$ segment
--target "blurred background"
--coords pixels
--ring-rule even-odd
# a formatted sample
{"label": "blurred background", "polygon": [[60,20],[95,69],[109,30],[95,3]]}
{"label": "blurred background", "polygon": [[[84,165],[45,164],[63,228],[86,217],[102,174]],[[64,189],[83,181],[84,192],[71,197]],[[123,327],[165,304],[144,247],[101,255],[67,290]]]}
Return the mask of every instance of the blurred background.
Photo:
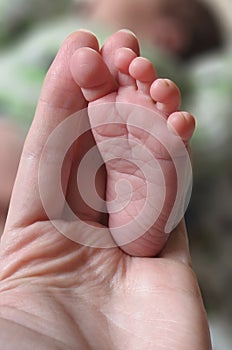
{"label": "blurred background", "polygon": [[192,197],[186,216],[194,268],[199,280],[210,323],[214,350],[232,350],[232,165],[232,0],[120,0],[116,2],[112,0],[0,0],[0,229],[2,233],[12,189],[25,135],[31,123],[44,77],[61,43],[70,32],[80,28],[87,28],[93,30],[103,43],[105,37],[115,29],[125,27],[134,31],[141,41],[143,54],[153,60],[159,76],[172,78],[180,87],[183,95],[182,108],[190,111],[196,115],[198,125],[192,143],[194,182]]}

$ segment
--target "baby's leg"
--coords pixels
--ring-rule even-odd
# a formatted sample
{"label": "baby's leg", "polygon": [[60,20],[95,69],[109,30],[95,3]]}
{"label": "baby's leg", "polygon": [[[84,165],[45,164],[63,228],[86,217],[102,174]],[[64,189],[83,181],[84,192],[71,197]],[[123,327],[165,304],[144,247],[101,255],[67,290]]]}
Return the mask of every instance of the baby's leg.
{"label": "baby's leg", "polygon": [[[191,169],[186,146],[194,130],[194,118],[187,112],[177,112],[180,101],[180,93],[174,83],[166,79],[157,79],[155,71],[150,61],[136,55],[132,49],[122,48],[111,52],[110,63],[107,65],[100,54],[88,48],[82,48],[74,54],[71,64],[71,70],[74,78],[81,88],[85,97],[89,102],[89,115],[94,137],[106,166],[107,178],[106,198],[109,216],[109,227],[114,239],[121,248],[129,254],[139,256],[157,255],[163,247],[172,228],[176,226],[184,214],[184,203],[191,181]],[[116,41],[120,38],[120,34],[111,38],[111,47],[116,47]]]}

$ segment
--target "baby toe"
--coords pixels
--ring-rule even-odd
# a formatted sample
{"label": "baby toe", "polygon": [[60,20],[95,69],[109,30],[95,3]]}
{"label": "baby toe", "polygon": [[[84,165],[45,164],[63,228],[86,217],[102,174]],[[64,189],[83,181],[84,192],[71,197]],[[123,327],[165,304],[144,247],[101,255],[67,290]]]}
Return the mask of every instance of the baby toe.
{"label": "baby toe", "polygon": [[181,102],[181,96],[179,88],[178,88],[174,82],[168,79],[156,79],[151,86],[150,90],[150,94],[153,100],[157,103],[156,105],[159,110],[167,114],[169,114],[176,111],[179,107]]}
{"label": "baby toe", "polygon": [[70,62],[70,68],[74,81],[79,85],[86,100],[90,102],[100,98],[116,90],[116,85],[115,81],[110,72],[107,66],[98,52],[88,47],[83,47],[85,48],[78,49],[73,55]]}
{"label": "baby toe", "polygon": [[131,63],[129,68],[129,72],[132,77],[136,80],[138,90],[146,94],[150,94],[150,88],[152,83],[156,78],[156,72],[154,67],[152,63],[147,59],[143,57],[136,57]]}
{"label": "baby toe", "polygon": [[172,127],[172,131],[174,127],[175,132],[179,135],[186,144],[188,143],[194,132],[196,124],[195,119],[191,114],[187,112],[180,111],[178,112],[172,113],[169,117],[167,121],[168,125]]}
{"label": "baby toe", "polygon": [[117,79],[119,86],[136,86],[136,83],[134,79],[129,73],[129,68],[131,63],[137,56],[135,52],[132,49],[124,47],[118,49],[115,54],[114,61],[115,66],[118,70]]}

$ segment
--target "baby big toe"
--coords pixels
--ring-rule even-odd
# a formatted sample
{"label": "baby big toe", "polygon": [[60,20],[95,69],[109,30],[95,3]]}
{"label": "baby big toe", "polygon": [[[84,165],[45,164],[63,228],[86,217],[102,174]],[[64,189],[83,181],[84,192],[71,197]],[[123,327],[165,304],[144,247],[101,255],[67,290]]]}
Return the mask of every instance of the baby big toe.
{"label": "baby big toe", "polygon": [[107,66],[103,60],[100,54],[91,48],[86,47],[77,50],[71,58],[70,67],[73,78],[80,87],[84,96],[86,100],[90,102],[98,99],[116,90],[116,84]]}

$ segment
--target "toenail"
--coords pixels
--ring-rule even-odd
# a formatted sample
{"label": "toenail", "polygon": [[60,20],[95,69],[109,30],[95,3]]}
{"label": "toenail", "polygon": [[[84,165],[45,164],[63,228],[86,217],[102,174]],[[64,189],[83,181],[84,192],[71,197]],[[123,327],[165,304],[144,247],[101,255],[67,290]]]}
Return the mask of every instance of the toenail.
{"label": "toenail", "polygon": [[194,119],[192,115],[186,112],[182,112],[184,113],[181,113],[181,116],[185,119],[188,124],[191,123],[192,123],[193,118]]}
{"label": "toenail", "polygon": [[170,86],[170,82],[169,79],[165,79],[160,78],[156,79],[153,83],[153,87],[154,86],[162,84],[164,87],[168,87]]}
{"label": "toenail", "polygon": [[168,87],[172,86],[171,85],[171,81],[168,79],[161,79],[163,80],[160,80],[164,82],[162,83]]}

